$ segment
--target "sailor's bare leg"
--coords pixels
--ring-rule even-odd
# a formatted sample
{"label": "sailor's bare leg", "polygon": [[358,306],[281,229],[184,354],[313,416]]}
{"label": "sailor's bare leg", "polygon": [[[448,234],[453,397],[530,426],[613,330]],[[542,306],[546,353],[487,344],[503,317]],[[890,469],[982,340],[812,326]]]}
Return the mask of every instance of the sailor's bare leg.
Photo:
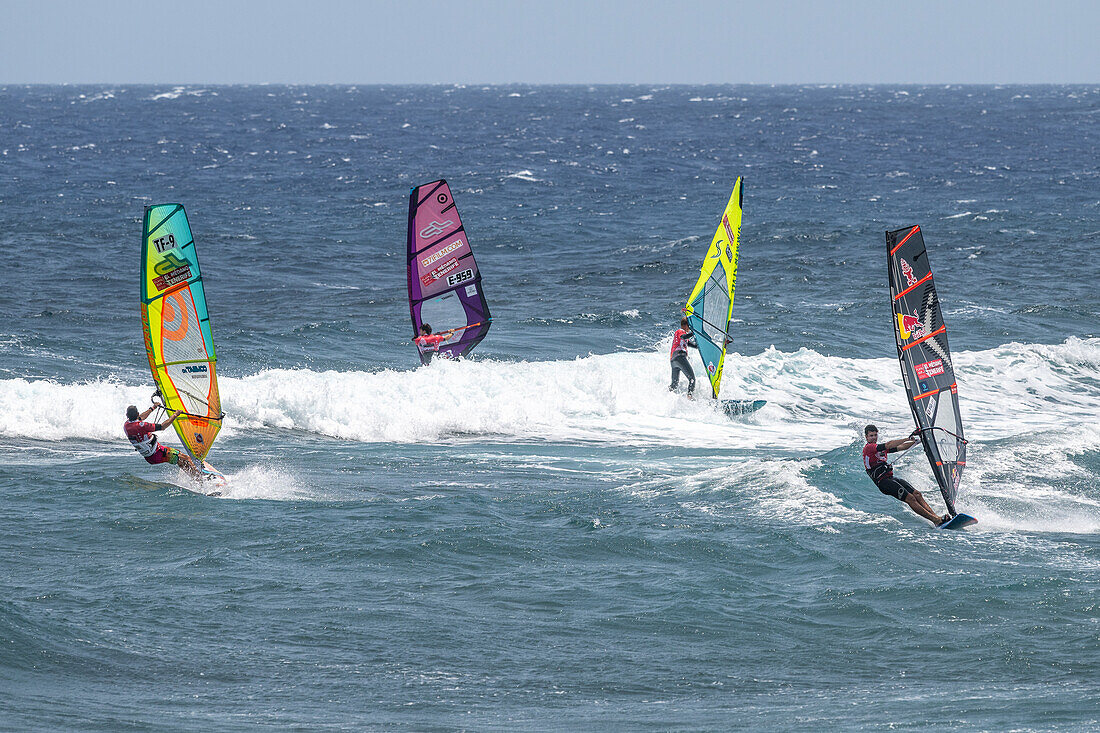
{"label": "sailor's bare leg", "polygon": [[917,514],[937,525],[941,523],[942,518],[932,510],[919,491],[914,490],[907,495],[904,500],[907,505]]}
{"label": "sailor's bare leg", "polygon": [[195,481],[202,481],[202,475],[191,458],[185,454],[181,453],[178,459],[178,463],[179,467],[186,471]]}

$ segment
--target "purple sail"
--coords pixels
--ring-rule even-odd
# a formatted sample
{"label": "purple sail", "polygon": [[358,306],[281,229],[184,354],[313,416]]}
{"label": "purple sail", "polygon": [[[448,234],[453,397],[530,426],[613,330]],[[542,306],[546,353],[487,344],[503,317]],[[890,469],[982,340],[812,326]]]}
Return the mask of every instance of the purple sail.
{"label": "purple sail", "polygon": [[[412,188],[410,198],[407,239],[408,255],[408,294],[415,339],[419,334],[421,324],[428,323],[435,334],[452,331],[439,346],[439,356],[455,359],[468,354],[487,334],[492,319],[482,289],[482,279],[448,185],[444,179]],[[420,351],[421,363],[428,363],[431,355]]]}

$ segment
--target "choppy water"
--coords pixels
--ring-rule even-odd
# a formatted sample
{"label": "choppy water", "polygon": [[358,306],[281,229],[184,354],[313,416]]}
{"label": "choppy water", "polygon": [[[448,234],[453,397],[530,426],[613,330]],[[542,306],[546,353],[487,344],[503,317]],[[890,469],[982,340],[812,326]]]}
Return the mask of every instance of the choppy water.
{"label": "choppy water", "polygon": [[[19,729],[336,729],[757,728],[1084,729],[1100,727],[1100,427],[1100,299],[1096,294],[1100,248],[1100,87],[466,87],[1,87],[0,103],[0,727]],[[210,457],[233,481],[225,499],[196,498],[135,454],[121,436],[122,410],[152,393],[138,321],[137,274],[142,205],[184,202],[199,246],[213,322],[227,425]],[[958,505],[981,520],[967,533],[939,533],[875,489],[860,468],[861,425],[875,420],[888,438],[910,431],[890,329],[883,230],[921,223],[944,304],[971,451]],[[407,188],[443,175],[451,182],[482,271],[495,325],[472,360],[417,369],[403,287]],[[723,398],[767,398],[764,410],[738,422],[666,392],[668,339],[736,176],[746,177],[742,256]],[[907,456],[898,472],[935,497],[923,456]]]}

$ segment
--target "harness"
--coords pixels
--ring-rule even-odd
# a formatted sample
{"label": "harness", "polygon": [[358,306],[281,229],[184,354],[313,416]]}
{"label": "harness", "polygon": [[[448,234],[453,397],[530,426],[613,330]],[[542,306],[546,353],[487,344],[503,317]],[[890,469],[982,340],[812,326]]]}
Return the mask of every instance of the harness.
{"label": "harness", "polygon": [[888,463],[884,462],[866,470],[866,471],[874,483],[878,484],[880,480],[887,477],[892,471],[892,466]]}
{"label": "harness", "polygon": [[[888,451],[882,451],[883,457],[879,459],[879,451],[876,451],[870,455],[864,452],[864,456],[865,470],[873,482],[877,484],[892,473],[892,467],[890,463],[886,461],[885,455],[888,455]],[[872,460],[881,461],[871,466]]]}
{"label": "harness", "polygon": [[[146,458],[150,457],[156,452],[159,447],[158,441],[156,435],[152,432],[145,434],[144,438],[131,434],[127,431],[127,438],[135,449],[141,456]],[[125,424],[130,425],[135,423],[140,424],[141,420],[135,421],[129,421]]]}

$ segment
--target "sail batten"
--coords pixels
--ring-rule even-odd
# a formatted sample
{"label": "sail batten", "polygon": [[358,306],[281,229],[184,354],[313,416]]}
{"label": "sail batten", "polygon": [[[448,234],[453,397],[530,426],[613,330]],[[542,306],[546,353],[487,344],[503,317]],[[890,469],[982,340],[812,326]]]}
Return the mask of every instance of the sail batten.
{"label": "sail batten", "polygon": [[[435,334],[454,330],[439,347],[440,356],[455,358],[468,354],[486,335],[491,324],[491,315],[482,288],[482,278],[447,182],[440,180],[413,188],[410,192],[407,244],[408,265],[407,278],[410,313],[415,339],[423,323],[429,324]],[[421,353],[422,363],[428,363],[428,355]]]}
{"label": "sail batten", "polygon": [[222,417],[216,374],[216,357],[203,283],[194,242],[184,209],[180,204],[163,204],[146,207],[144,216],[141,261],[141,311],[146,350],[151,370],[165,408],[170,411],[181,410],[184,414],[172,424],[186,450],[200,461],[207,455],[221,427]]}
{"label": "sail batten", "polygon": [[699,352],[712,387],[713,396],[717,399],[720,389],[729,331],[736,280],[742,215],[742,180],[739,176],[703,262],[698,279],[684,309],[691,329],[699,347]]}
{"label": "sail batten", "polygon": [[908,400],[921,437],[924,449],[946,505],[953,516],[962,470],[966,463],[966,448],[954,370],[947,339],[947,331],[920,227],[914,226],[886,233],[889,281],[897,350]]}

